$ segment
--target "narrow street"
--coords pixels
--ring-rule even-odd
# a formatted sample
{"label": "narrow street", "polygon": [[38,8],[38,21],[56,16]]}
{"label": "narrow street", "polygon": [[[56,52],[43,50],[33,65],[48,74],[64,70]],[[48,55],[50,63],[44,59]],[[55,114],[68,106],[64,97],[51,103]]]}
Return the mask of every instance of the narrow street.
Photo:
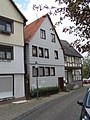
{"label": "narrow street", "polygon": [[47,105],[36,111],[35,111],[24,118],[22,119],[25,120],[79,120],[79,116],[81,111],[81,105],[80,107],[77,103],[77,100],[83,99],[87,87],[83,87],[83,88],[76,90],[69,94],[61,97],[54,100],[50,103]]}

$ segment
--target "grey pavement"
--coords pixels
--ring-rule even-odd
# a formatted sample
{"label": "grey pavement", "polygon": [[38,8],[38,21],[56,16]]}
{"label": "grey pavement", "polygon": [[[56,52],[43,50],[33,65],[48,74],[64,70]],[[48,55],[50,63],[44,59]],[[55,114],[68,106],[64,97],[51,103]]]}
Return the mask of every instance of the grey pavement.
{"label": "grey pavement", "polygon": [[18,118],[18,120],[22,120],[19,118],[22,116],[24,116],[31,113],[32,112],[40,108],[41,107],[42,107],[47,104],[52,100],[61,96],[63,96],[70,93],[71,92],[60,92],[60,93],[48,96],[49,97],[40,97],[37,101],[36,97],[35,99],[20,101],[15,102],[17,103],[10,103],[2,105],[0,105],[0,120],[16,120],[14,119]]}

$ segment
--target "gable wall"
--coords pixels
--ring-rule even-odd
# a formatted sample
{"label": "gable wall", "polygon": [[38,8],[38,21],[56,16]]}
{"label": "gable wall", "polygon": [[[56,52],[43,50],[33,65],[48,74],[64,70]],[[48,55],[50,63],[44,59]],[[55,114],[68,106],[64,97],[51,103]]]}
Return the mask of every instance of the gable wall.
{"label": "gable wall", "polygon": [[[27,62],[28,69],[28,73],[30,77],[29,80],[30,78],[30,87],[32,88],[36,86],[36,77],[32,77],[32,66],[36,65],[35,64],[35,61],[37,61],[39,65],[39,66],[48,67],[55,67],[55,76],[46,76],[45,78],[45,76],[37,78],[39,79],[39,87],[55,86],[58,86],[58,77],[62,77],[66,76],[64,74],[64,61],[63,52],[61,48],[60,44],[56,36],[56,43],[51,42],[50,36],[51,34],[51,32],[54,33],[53,31],[50,31],[51,26],[52,27],[49,20],[47,19],[49,18],[46,18],[40,27],[37,31],[32,39],[29,43],[29,52],[27,49],[28,53],[27,51],[27,56],[29,56]],[[49,49],[49,60],[48,58],[32,57],[32,45],[36,45],[35,46]],[[40,28],[46,31],[46,40],[40,38]],[[59,59],[58,60],[54,58],[54,50],[57,50],[58,52]]]}
{"label": "gable wall", "polygon": [[23,46],[24,44],[23,29],[23,21],[24,21],[22,17],[15,8],[9,0],[0,0],[0,16],[2,16],[6,18],[8,18],[12,20],[13,20],[14,28],[14,35],[12,32],[11,35],[0,34],[0,41],[1,43],[5,43],[17,45]]}
{"label": "gable wall", "polygon": [[[47,17],[35,34],[30,43],[30,54],[31,52],[30,56],[31,62],[33,62],[32,53],[32,45],[35,45],[39,47],[41,46],[43,48],[48,48],[49,50],[49,54],[50,58],[48,59],[44,58],[46,59],[42,58],[43,59],[39,58],[41,59],[38,58],[38,61],[41,63],[46,63],[46,65],[48,60],[48,65],[49,63],[50,65],[52,60],[52,64],[60,65],[64,65],[64,64],[63,49],[62,51],[61,46],[56,36],[55,35],[56,38],[56,43],[51,42],[51,35],[50,37],[51,33],[54,33],[55,34],[54,31],[51,31],[50,28],[52,28],[52,27]],[[46,40],[40,38],[40,29],[42,29],[46,31]],[[57,50],[59,54],[58,53],[59,59],[60,60],[55,60],[54,55],[54,50]]]}

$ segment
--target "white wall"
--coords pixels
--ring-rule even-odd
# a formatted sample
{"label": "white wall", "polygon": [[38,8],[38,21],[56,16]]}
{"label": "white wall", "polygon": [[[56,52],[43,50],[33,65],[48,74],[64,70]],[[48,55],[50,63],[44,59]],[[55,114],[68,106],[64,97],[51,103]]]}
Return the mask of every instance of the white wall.
{"label": "white wall", "polygon": [[[63,50],[62,50],[59,42],[57,36],[56,37],[56,43],[51,42],[51,33],[53,33],[55,32],[50,30],[50,28],[52,28],[52,26],[49,20],[47,19],[49,18],[46,18],[40,27],[37,31],[29,44],[29,52],[26,53],[29,57],[29,59],[27,61],[29,66],[29,70],[28,70],[30,77],[30,86],[31,88],[36,87],[36,77],[32,77],[32,67],[35,63],[35,61],[37,61],[39,65],[39,66],[48,67],[55,67],[55,74],[56,72],[55,76],[40,77],[38,78],[39,80],[39,84],[40,88],[42,85],[42,87],[51,86],[57,86],[58,84],[58,77],[64,77],[65,75],[64,67],[64,63]],[[35,46],[49,49],[49,60],[48,58],[32,57],[32,45],[36,45]],[[40,38],[40,28],[46,31],[46,40]],[[54,54],[54,50],[57,50],[58,52],[59,59],[55,59]]]}
{"label": "white wall", "polygon": [[14,75],[14,97],[17,98],[21,97],[25,97],[24,84],[24,75]]}
{"label": "white wall", "polygon": [[14,60],[8,61],[2,61],[1,59],[0,64],[0,68],[3,68],[1,69],[0,70],[0,74],[11,74],[20,73],[24,73],[24,56],[23,49],[25,48],[18,46],[14,46],[13,48],[14,54],[13,52],[14,56]]}

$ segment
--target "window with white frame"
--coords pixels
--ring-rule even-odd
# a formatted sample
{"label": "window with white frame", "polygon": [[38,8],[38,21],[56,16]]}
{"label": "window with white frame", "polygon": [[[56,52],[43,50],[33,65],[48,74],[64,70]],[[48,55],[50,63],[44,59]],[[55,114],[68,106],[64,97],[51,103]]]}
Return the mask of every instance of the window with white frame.
{"label": "window with white frame", "polygon": [[45,58],[49,58],[49,49],[44,48],[46,49],[44,49]]}
{"label": "window with white frame", "polygon": [[55,67],[51,67],[50,71],[50,75],[53,76],[55,76]]}
{"label": "window with white frame", "polygon": [[42,29],[40,29],[40,36],[42,39],[46,39],[46,31]]}
{"label": "window with white frame", "polygon": [[51,41],[55,43],[56,42],[55,38],[55,34],[51,33]]}
{"label": "window with white frame", "polygon": [[50,76],[50,67],[45,67],[45,76]]}
{"label": "window with white frame", "polygon": [[0,59],[7,60],[13,60],[13,47],[12,46],[0,45]]}

